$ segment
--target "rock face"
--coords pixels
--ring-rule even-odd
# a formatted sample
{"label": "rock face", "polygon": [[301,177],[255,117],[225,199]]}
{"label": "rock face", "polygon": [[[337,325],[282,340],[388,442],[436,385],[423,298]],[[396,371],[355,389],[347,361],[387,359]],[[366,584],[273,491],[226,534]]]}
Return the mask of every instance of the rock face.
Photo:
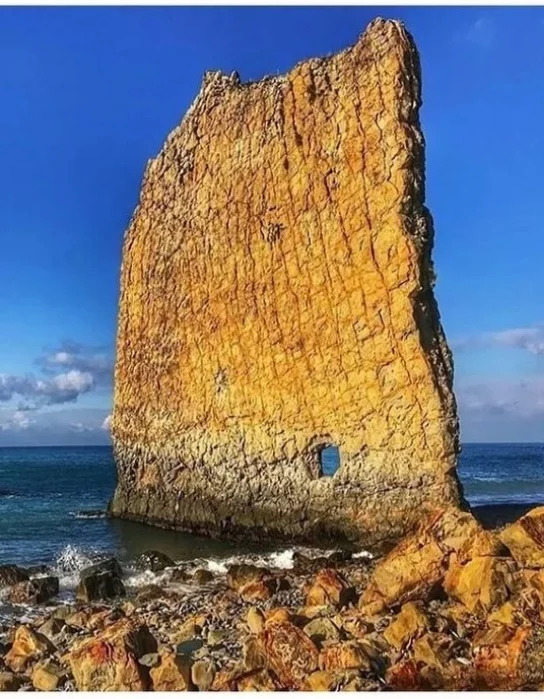
{"label": "rock face", "polygon": [[[193,532],[307,540],[343,539],[374,547],[395,540],[421,518],[428,507],[460,501],[455,469],[458,446],[458,425],[452,387],[452,365],[433,295],[432,222],[424,203],[424,144],[419,124],[420,88],[419,58],[411,37],[400,23],[377,19],[352,47],[334,56],[302,62],[285,75],[243,85],[236,74],[207,73],[196,101],[146,170],[139,203],[124,241],[112,434],[118,468],[118,486],[110,508],[111,514]],[[341,466],[333,477],[324,476],[321,461],[324,447],[338,446]]]}

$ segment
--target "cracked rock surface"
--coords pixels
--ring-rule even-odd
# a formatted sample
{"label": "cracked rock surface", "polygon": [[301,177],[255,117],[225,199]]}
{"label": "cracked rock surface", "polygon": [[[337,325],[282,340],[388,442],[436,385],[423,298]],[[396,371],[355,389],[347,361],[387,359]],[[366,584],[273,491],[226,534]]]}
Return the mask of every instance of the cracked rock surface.
{"label": "cracked rock surface", "polygon": [[[455,468],[458,449],[458,424],[452,386],[452,364],[433,294],[432,222],[424,203],[424,143],[419,123],[420,73],[418,54],[410,36],[401,23],[375,19],[352,47],[330,57],[302,62],[285,75],[242,84],[236,74],[207,73],[194,104],[146,169],[140,199],[124,241],[112,431],[119,481],[110,509],[114,515],[204,534],[321,541],[332,539],[377,548],[387,546],[413,527],[430,507],[461,502]],[[323,447],[338,445],[342,465],[333,477],[323,477],[320,460]]]}

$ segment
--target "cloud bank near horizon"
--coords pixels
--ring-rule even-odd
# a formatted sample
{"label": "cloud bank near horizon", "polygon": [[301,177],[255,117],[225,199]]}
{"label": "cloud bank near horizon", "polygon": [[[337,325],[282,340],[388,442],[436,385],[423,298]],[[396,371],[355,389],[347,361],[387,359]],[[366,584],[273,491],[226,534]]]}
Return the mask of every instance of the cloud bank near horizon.
{"label": "cloud bank near horizon", "polygon": [[[0,445],[51,444],[108,444],[111,421],[111,395],[113,376],[113,353],[108,347],[93,347],[70,341],[65,341],[55,346],[46,347],[34,363],[37,371],[23,375],[0,374]],[[544,374],[539,367],[531,376],[456,376],[455,385],[463,441],[544,441]],[[498,349],[525,352],[539,360],[544,354],[544,322],[532,326],[507,329],[453,340],[451,344],[455,357],[461,358],[472,352],[491,351]],[[92,393],[101,396],[102,407],[87,407],[80,402]]]}

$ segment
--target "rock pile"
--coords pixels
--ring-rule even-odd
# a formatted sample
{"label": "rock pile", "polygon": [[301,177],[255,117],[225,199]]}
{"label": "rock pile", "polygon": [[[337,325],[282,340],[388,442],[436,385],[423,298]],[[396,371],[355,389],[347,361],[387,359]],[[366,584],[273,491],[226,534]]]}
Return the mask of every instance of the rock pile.
{"label": "rock pile", "polygon": [[[544,539],[544,508],[537,508],[501,531],[485,531],[471,515],[454,509],[436,510],[417,530],[377,562],[339,554],[314,562],[299,556],[292,570],[268,569],[248,564],[231,566],[226,575],[191,573],[182,567],[167,566],[164,582],[110,599],[110,585],[94,586],[107,599],[87,601],[80,595],[75,604],[43,607],[43,614],[30,623],[6,629],[0,638],[0,689],[157,691],[390,690],[424,690],[539,689],[544,687]],[[108,561],[82,573],[82,582],[94,576],[121,581],[118,562]],[[25,571],[9,577],[12,598],[20,587],[47,577],[19,580]],[[149,556],[146,565],[161,565],[159,555]]]}

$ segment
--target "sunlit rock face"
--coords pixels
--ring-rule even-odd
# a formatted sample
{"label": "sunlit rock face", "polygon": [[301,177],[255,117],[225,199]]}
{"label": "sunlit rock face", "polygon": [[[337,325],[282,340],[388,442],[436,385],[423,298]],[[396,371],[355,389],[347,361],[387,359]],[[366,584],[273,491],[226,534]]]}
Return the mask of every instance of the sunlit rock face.
{"label": "sunlit rock face", "polygon": [[[285,75],[243,85],[236,74],[207,73],[194,104],[146,170],[139,203],[125,237],[118,332],[113,435],[119,482],[110,510],[115,515],[172,528],[217,535],[314,541],[347,540],[366,546],[383,547],[412,527],[430,506],[459,502],[456,468],[458,425],[452,386],[452,364],[433,295],[432,221],[424,205],[424,145],[418,117],[420,102],[420,61],[411,37],[399,22],[375,20],[353,46],[334,56],[302,62]],[[339,446],[341,465],[333,478],[322,475],[321,450],[328,445]]]}

